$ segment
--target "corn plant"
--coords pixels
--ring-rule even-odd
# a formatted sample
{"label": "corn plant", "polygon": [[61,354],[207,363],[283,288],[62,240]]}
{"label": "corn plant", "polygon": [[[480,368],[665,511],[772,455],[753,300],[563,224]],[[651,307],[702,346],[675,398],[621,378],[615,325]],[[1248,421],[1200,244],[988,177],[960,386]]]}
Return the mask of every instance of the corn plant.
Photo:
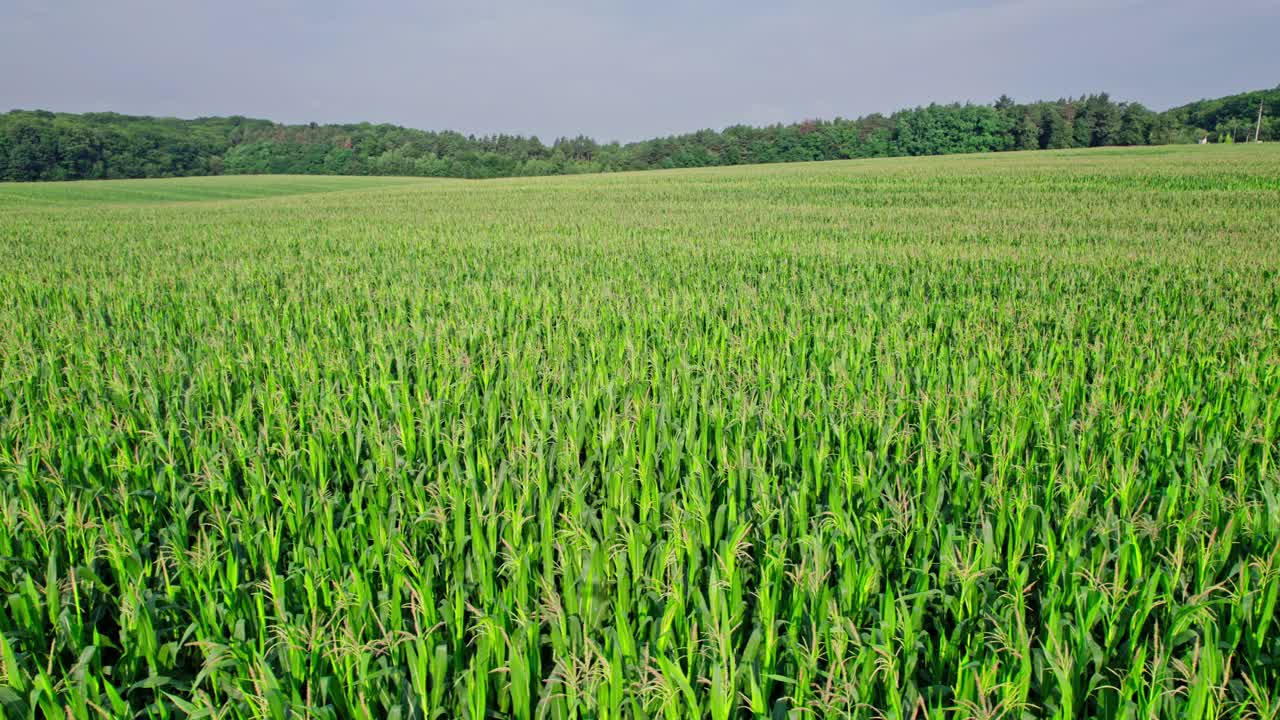
{"label": "corn plant", "polygon": [[0,704],[11,718],[311,718],[580,720],[626,718],[1277,718],[1280,702],[1280,147],[1243,145],[866,161],[479,182],[292,177],[0,187]]}

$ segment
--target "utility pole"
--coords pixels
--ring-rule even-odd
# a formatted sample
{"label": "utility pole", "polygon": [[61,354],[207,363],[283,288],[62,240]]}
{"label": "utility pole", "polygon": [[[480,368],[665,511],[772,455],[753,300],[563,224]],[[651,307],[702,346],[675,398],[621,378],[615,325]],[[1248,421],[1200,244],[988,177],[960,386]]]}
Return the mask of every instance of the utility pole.
{"label": "utility pole", "polygon": [[1260,100],[1258,117],[1255,132],[1255,143],[1260,142],[1260,129],[1263,111],[1263,102],[1264,101]]}

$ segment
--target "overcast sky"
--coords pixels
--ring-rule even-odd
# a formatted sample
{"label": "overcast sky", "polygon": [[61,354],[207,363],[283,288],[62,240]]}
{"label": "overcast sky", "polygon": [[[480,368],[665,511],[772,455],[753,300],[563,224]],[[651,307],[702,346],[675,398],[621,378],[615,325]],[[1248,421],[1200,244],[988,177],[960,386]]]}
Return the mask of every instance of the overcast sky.
{"label": "overcast sky", "polygon": [[709,127],[860,115],[939,101],[989,102],[1004,92],[1021,101],[1103,91],[1159,109],[1198,99],[1280,84],[1280,0],[1237,0],[1224,4],[1185,0],[913,0],[846,2],[831,0],[687,0],[414,1],[278,0],[0,0],[0,109],[101,110],[186,117],[239,114],[288,122],[389,122],[417,128],[536,134],[545,140],[582,133],[605,139],[630,140]]}

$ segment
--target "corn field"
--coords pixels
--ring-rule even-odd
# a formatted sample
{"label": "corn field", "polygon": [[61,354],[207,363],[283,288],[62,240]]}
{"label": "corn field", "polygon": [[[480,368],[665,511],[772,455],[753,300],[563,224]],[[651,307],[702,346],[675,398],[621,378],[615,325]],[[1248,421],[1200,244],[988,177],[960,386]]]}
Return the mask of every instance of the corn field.
{"label": "corn field", "polygon": [[273,177],[0,185],[0,698],[8,718],[612,719],[617,718],[1261,718],[1280,717],[1280,146],[1240,145],[1005,154],[494,181]]}

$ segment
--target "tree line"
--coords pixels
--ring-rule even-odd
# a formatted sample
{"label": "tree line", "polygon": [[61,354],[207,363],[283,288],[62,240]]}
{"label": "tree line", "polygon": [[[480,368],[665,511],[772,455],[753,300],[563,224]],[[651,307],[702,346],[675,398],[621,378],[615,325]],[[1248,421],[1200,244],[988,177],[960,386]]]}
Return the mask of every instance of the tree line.
{"label": "tree line", "polygon": [[[0,115],[0,181],[68,180],[244,174],[391,175],[484,178],[878,157],[1174,143],[1242,141],[1252,137],[1259,103],[1280,112],[1280,87],[1194,103],[1156,113],[1135,102],[1117,102],[1105,93],[1036,103],[1018,103],[1005,96],[991,104],[939,104],[853,119],[815,120],[758,127],[742,125],[628,143],[600,143],[588,137],[560,138],[547,145],[536,137],[516,135],[479,136],[417,130],[387,124],[287,125],[237,116],[187,120],[102,113],[75,114],[16,110]],[[1272,113],[1261,124],[1262,141],[1280,138],[1280,123]]]}

